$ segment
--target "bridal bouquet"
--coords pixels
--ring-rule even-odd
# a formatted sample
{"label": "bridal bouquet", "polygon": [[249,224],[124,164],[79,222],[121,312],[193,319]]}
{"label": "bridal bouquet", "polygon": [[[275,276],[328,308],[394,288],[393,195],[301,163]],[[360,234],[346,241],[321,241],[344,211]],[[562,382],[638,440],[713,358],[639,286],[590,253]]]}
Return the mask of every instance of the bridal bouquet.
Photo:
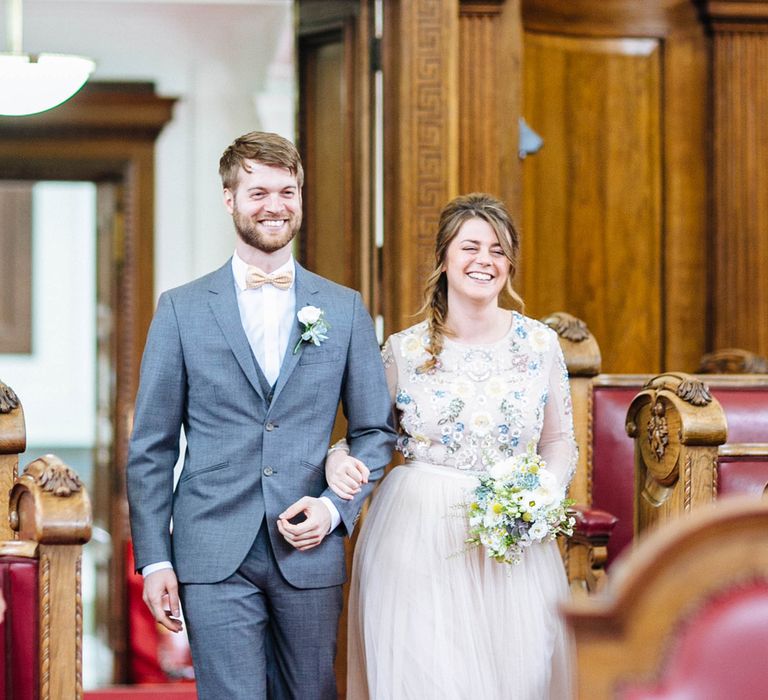
{"label": "bridal bouquet", "polygon": [[469,523],[468,544],[485,546],[489,556],[499,562],[513,564],[520,563],[524,549],[534,543],[552,540],[559,534],[572,535],[575,519],[568,511],[572,501],[565,497],[564,491],[553,474],[547,469],[544,461],[535,451],[535,447],[531,444],[526,452],[503,460],[492,466],[487,474],[482,474],[468,507]]}

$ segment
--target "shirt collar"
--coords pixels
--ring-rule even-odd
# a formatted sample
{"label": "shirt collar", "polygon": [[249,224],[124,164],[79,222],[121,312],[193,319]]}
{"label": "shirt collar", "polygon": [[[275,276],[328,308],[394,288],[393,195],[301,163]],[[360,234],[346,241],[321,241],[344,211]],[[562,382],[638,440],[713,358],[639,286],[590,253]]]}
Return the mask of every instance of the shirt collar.
{"label": "shirt collar", "polygon": [[[235,283],[240,291],[246,290],[246,278],[249,265],[240,258],[235,251],[232,257],[232,269]],[[290,271],[293,275],[293,279],[291,283],[291,289],[295,284],[295,261],[292,254],[285,263],[271,272],[275,273],[285,271]]]}

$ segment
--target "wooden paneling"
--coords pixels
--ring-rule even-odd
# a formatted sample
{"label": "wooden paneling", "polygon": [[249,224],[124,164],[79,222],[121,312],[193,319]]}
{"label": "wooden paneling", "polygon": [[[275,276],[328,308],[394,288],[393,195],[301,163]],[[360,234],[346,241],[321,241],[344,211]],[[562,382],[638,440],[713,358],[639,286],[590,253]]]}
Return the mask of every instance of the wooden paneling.
{"label": "wooden paneling", "polygon": [[31,184],[5,181],[0,183],[0,290],[0,353],[32,353],[32,199]]}
{"label": "wooden paneling", "polygon": [[349,198],[353,191],[345,142],[345,136],[350,128],[347,120],[344,78],[344,48],[343,33],[333,32],[324,41],[306,42],[301,50],[303,98],[302,122],[304,126],[302,142],[306,171],[309,176],[304,189],[304,227],[301,238],[301,261],[312,271],[346,286],[357,288],[357,270],[355,250],[358,233],[351,224],[353,204]]}
{"label": "wooden paneling", "polygon": [[662,216],[660,130],[661,49],[658,39],[592,39],[527,33],[525,38],[524,100],[526,121],[545,139],[542,151],[524,162],[523,278],[522,291],[530,313],[535,316],[563,308],[585,320],[600,342],[605,371],[658,371],[662,361]]}
{"label": "wooden paneling", "polygon": [[506,202],[514,218],[518,219],[521,203],[521,168],[517,157],[518,127],[516,115],[520,113],[520,55],[522,48],[522,31],[520,21],[518,0],[492,3],[478,3],[465,1],[461,2],[459,24],[459,188],[462,193],[481,191],[491,193]]}
{"label": "wooden paneling", "polygon": [[458,0],[390,0],[384,4],[385,146],[385,235],[383,267],[384,275],[385,335],[414,324],[414,314],[421,304],[424,281],[433,264],[434,241],[439,213],[444,204],[458,193],[458,73],[459,15]]}
{"label": "wooden paneling", "polygon": [[[768,105],[768,33],[726,31],[715,34],[713,51],[714,87],[714,231],[712,273],[712,298],[713,324],[711,348],[740,347],[762,354],[768,353],[768,282],[765,271],[768,267]],[[768,15],[764,27],[768,30]]]}
{"label": "wooden paneling", "polygon": [[663,37],[682,31],[688,31],[698,23],[698,0],[523,0],[523,19],[526,29],[534,31],[554,32],[582,36],[629,37]]}

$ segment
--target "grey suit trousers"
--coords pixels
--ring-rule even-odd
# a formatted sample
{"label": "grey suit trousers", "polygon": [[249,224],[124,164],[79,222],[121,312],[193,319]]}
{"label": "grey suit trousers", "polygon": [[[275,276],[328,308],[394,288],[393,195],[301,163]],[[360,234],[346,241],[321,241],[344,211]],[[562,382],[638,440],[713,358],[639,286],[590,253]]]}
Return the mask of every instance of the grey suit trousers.
{"label": "grey suit trousers", "polygon": [[[338,622],[343,602],[341,586],[303,590],[291,586],[280,573],[268,536],[266,525],[263,523],[248,555],[236,572],[225,581],[211,584],[180,584],[180,594],[189,634],[195,669],[199,700],[335,700],[337,694],[334,671]],[[306,648],[308,640],[315,640],[311,649]]]}

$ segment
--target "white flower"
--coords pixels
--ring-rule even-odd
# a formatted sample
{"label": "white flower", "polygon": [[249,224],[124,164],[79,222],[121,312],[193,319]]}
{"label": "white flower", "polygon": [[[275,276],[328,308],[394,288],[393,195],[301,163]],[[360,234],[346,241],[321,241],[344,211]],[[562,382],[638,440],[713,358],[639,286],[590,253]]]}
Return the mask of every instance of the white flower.
{"label": "white flower", "polygon": [[529,339],[532,349],[537,352],[543,352],[548,348],[549,344],[548,340],[549,336],[547,330],[543,328],[537,328],[529,334]]}
{"label": "white flower", "polygon": [[539,486],[534,492],[534,496],[537,502],[545,507],[563,499],[563,492],[554,475],[546,469],[541,469],[538,474],[539,482]]}
{"label": "white flower", "polygon": [[424,346],[419,336],[415,335],[410,335],[405,338],[401,344],[401,353],[405,358],[413,359],[424,353]]}
{"label": "white flower", "polygon": [[506,382],[495,376],[488,380],[485,386],[485,393],[492,398],[501,398],[506,392]]}
{"label": "white flower", "polygon": [[299,322],[305,325],[311,325],[317,322],[322,314],[322,310],[319,308],[311,305],[307,305],[300,309],[297,315]]}
{"label": "white flower", "polygon": [[479,411],[472,415],[469,422],[472,432],[478,435],[486,435],[490,430],[492,423],[492,417],[489,412]]}
{"label": "white flower", "polygon": [[451,393],[464,400],[471,398],[474,394],[475,390],[474,385],[466,379],[459,379],[451,383],[450,388]]}
{"label": "white flower", "polygon": [[531,540],[539,541],[546,537],[549,531],[546,521],[536,520],[531,526],[528,532],[528,534]]}
{"label": "white flower", "polygon": [[512,458],[507,458],[492,465],[489,469],[490,476],[497,481],[503,481],[512,475],[516,466],[516,461]]}
{"label": "white flower", "polygon": [[309,343],[318,346],[328,338],[327,333],[330,326],[324,318],[324,314],[323,310],[314,306],[308,305],[297,311],[297,318],[303,327],[300,337],[293,350],[293,354],[297,353],[302,343]]}

